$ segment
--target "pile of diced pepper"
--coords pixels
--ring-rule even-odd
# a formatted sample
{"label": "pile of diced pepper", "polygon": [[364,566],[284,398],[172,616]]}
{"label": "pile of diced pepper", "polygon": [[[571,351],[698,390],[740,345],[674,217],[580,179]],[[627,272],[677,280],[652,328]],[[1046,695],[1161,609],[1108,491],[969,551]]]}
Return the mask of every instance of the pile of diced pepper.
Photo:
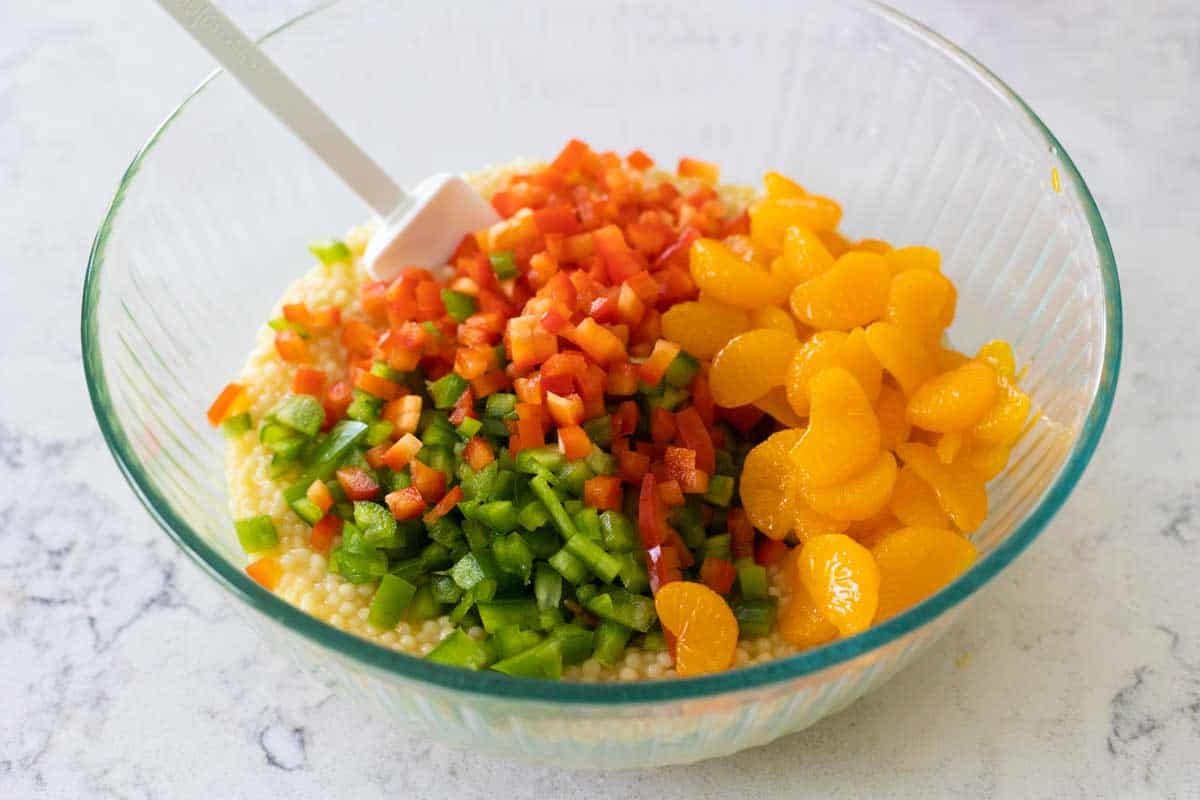
{"label": "pile of diced pepper", "polygon": [[[899,345],[888,374],[921,372],[913,387],[891,388],[905,430],[896,443],[880,440],[880,364],[855,373],[855,344],[872,359],[863,325],[886,315],[894,272],[879,242],[853,248],[834,232],[841,209],[772,173],[767,179],[768,200],[755,219],[719,199],[716,166],[686,158],[668,181],[641,150],[622,158],[573,140],[546,168],[512,176],[491,200],[504,221],[464,239],[443,279],[412,267],[393,281],[363,284],[360,316],[342,320],[341,309],[286,305],[273,326],[278,357],[295,366],[293,392],[256,425],[290,509],[311,527],[310,549],[327,554],[329,569],[353,584],[377,584],[367,620],[381,630],[446,615],[456,628],[426,657],[439,663],[535,678],[559,678],[564,667],[593,658],[605,667],[617,665],[628,645],[669,650],[682,677],[729,668],[738,640],[775,631],[777,611],[766,568],[806,569],[784,539],[792,534],[829,557],[807,568],[826,581],[833,605],[871,582],[855,573],[849,587],[837,587],[836,563],[846,557],[847,527],[875,523],[874,537],[903,532],[892,509],[897,474],[889,448],[909,447],[914,468],[931,446],[906,442],[905,404],[923,382],[942,376],[952,406],[961,388],[930,363],[913,366]],[[846,610],[815,611],[811,597],[790,610],[789,639],[807,645],[862,630],[879,609],[877,568],[866,550],[876,595],[850,611],[865,622],[841,625]],[[257,558],[246,570],[266,588],[276,587],[282,570],[271,552],[279,540],[270,516],[237,520],[239,542]],[[242,385],[231,383],[212,406],[208,418],[234,436],[253,430]],[[314,335],[338,336],[347,356],[344,376],[313,370],[307,342]],[[926,277],[918,276],[909,314],[927,327],[920,345],[931,353],[954,308],[922,312]],[[975,557],[951,542],[954,565],[905,596],[907,606],[959,574]],[[954,448],[994,403],[991,389],[945,430]],[[870,282],[875,269],[880,285],[822,301],[823,281]],[[327,240],[311,248],[327,265],[353,258],[345,243]],[[754,263],[754,245],[766,234],[779,257],[769,270]],[[940,490],[920,520],[951,529]],[[875,432],[856,430],[839,408],[862,405]],[[937,455],[909,494],[932,497]],[[745,487],[737,487],[748,454],[759,444]],[[823,331],[803,344],[796,320]],[[787,275],[797,262],[814,274]],[[778,307],[791,294],[792,315]],[[924,534],[916,551],[929,559]]]}

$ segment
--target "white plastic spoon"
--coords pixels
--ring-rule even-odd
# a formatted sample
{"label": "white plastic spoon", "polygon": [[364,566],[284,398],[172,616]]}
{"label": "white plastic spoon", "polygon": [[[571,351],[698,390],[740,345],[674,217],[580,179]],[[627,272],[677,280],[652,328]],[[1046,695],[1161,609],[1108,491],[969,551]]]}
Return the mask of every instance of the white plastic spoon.
{"label": "white plastic spoon", "polygon": [[263,105],[299,138],[382,219],[381,225],[369,243],[364,257],[369,271],[376,279],[391,279],[410,264],[432,270],[446,263],[464,235],[500,221],[495,209],[459,177],[445,174],[430,176],[408,193],[396,183],[305,94],[237,26],[208,0],[157,0],[160,5]]}

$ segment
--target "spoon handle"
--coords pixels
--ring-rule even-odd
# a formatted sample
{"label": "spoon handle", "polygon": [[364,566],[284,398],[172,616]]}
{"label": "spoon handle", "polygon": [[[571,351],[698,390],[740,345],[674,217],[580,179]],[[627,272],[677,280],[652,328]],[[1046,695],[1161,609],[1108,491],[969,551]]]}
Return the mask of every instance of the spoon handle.
{"label": "spoon handle", "polygon": [[309,147],[319,158],[379,216],[385,218],[409,199],[405,191],[326,114],[225,15],[208,0],[157,0],[160,6],[186,30],[266,108]]}

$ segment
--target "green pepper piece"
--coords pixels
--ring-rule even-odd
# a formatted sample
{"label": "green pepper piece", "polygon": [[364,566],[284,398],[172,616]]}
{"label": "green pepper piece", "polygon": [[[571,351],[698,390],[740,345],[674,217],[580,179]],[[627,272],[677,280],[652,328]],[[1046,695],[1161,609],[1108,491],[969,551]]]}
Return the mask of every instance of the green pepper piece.
{"label": "green pepper piece", "polygon": [[632,551],[641,542],[631,520],[621,513],[613,510],[607,510],[600,515],[601,540],[605,549],[610,552],[615,553]]}
{"label": "green pepper piece", "polygon": [[441,606],[433,594],[431,584],[427,583],[417,588],[407,610],[406,619],[411,622],[421,622],[439,617],[441,613]]}
{"label": "green pepper piece", "polygon": [[308,245],[309,251],[320,260],[321,264],[328,265],[336,263],[349,263],[352,259],[352,253],[347,245],[343,241],[335,239],[323,239],[312,242]]}
{"label": "green pepper piece", "polygon": [[597,543],[602,542],[602,533],[599,513],[594,508],[586,507],[572,514],[572,520],[580,534]]}
{"label": "green pepper piece", "polygon": [[365,423],[370,423],[378,421],[382,408],[383,401],[379,398],[361,390],[355,389],[352,395],[352,400],[345,413],[349,419]]}
{"label": "green pepper piece", "polygon": [[687,387],[700,369],[700,363],[692,356],[681,350],[675,357],[668,367],[664,376],[665,383],[672,387],[682,389]]}
{"label": "green pepper piece", "polygon": [[576,497],[582,497],[585,482],[596,475],[583,460],[567,463],[558,471],[559,485],[570,494]]}
{"label": "green pepper piece", "polygon": [[622,585],[629,591],[636,594],[643,594],[649,591],[649,578],[646,568],[633,551],[613,554],[621,564],[619,575]]}
{"label": "green pepper piece", "polygon": [[545,526],[532,531],[527,531],[522,535],[534,557],[540,559],[547,559],[560,549],[561,543],[558,535],[552,527]]}
{"label": "green pepper piece", "polygon": [[731,608],[739,625],[739,638],[751,638],[769,635],[773,628],[776,614],[776,605],[772,599],[751,600],[742,598],[732,603]]}
{"label": "green pepper piece", "polygon": [[568,551],[586,564],[590,571],[603,581],[608,584],[616,577],[620,570],[621,564],[615,557],[605,551],[593,540],[582,534],[577,534],[568,539],[565,546]]}
{"label": "green pepper piece", "polygon": [[472,296],[450,289],[443,288],[441,292],[441,298],[447,314],[457,322],[462,322],[475,313],[476,309],[476,301]]}
{"label": "green pepper piece", "polygon": [[569,623],[554,628],[549,638],[559,641],[561,645],[563,666],[568,666],[576,664],[586,660],[592,654],[594,637],[592,631],[573,623]]}
{"label": "green pepper piece", "polygon": [[487,527],[502,534],[512,532],[518,525],[518,513],[512,502],[508,500],[497,500],[480,505],[475,512],[475,519]]}
{"label": "green pepper piece", "polygon": [[492,669],[515,677],[538,678],[556,680],[561,678],[563,662],[561,642],[551,638],[512,657],[493,664]]}
{"label": "green pepper piece", "polygon": [[719,474],[710,477],[708,488],[704,496],[704,500],[712,504],[728,508],[732,500],[735,481],[733,477]]}
{"label": "green pepper piece", "polygon": [[468,381],[456,373],[450,372],[438,380],[427,383],[429,393],[434,402],[435,408],[440,409],[450,408],[455,404],[469,385]]}
{"label": "green pepper piece", "polygon": [[313,454],[308,469],[314,476],[327,481],[341,465],[343,460],[366,435],[368,426],[362,422],[351,420],[342,420],[335,425]]}
{"label": "green pepper piece", "polygon": [[356,501],[354,505],[354,522],[362,530],[366,542],[374,547],[389,548],[403,546],[397,535],[398,531],[397,522],[385,506],[368,501]]}
{"label": "green pepper piece", "polygon": [[509,625],[515,625],[528,629],[538,627],[538,609],[533,598],[521,597],[477,602],[477,607],[483,627],[489,633],[494,633],[498,628]]}
{"label": "green pepper piece", "polygon": [[545,506],[561,536],[568,541],[578,533],[570,516],[544,476],[538,474],[530,482],[530,488],[534,494]]}
{"label": "green pepper piece", "polygon": [[558,607],[562,601],[563,581],[562,576],[557,572],[546,562],[539,562],[536,567],[534,581],[534,591],[538,609],[542,611]]}
{"label": "green pepper piece", "polygon": [[381,579],[388,571],[388,560],[386,554],[377,550],[354,552],[344,545],[333,550],[330,555],[329,566],[330,570],[340,575],[350,582],[356,584],[365,583]]}
{"label": "green pepper piece", "polygon": [[490,418],[501,420],[506,419],[515,419],[515,408],[517,401],[516,395],[511,393],[495,393],[487,396],[484,415]]}
{"label": "green pepper piece", "polygon": [[278,545],[278,535],[271,516],[266,515],[260,515],[235,521],[235,531],[240,544],[246,553],[256,553],[272,549]]}
{"label": "green pepper piece", "polygon": [[555,447],[526,448],[518,454],[515,462],[517,470],[524,473],[536,475],[544,472],[557,473],[566,462],[562,453]]}
{"label": "green pepper piece", "polygon": [[456,429],[456,433],[464,440],[468,440],[477,435],[482,428],[482,424],[479,419],[472,417],[465,417]]}
{"label": "green pepper piece", "polygon": [[493,252],[489,254],[489,261],[497,277],[502,280],[516,277],[518,273],[514,252],[506,250]]}
{"label": "green pepper piece", "polygon": [[519,577],[524,584],[528,584],[533,566],[533,556],[527,544],[519,533],[513,532],[505,536],[498,536],[492,543],[492,552],[497,565],[501,571]]}
{"label": "green pepper piece", "polygon": [[662,652],[667,650],[667,647],[664,634],[661,630],[654,630],[646,633],[642,638],[641,647],[644,650],[654,652]]}
{"label": "green pepper piece", "polygon": [[608,620],[602,620],[595,631],[593,657],[604,666],[609,667],[615,666],[623,654],[632,633],[631,629],[618,623]]}
{"label": "green pepper piece", "polygon": [[537,645],[544,639],[537,631],[523,631],[516,625],[508,625],[500,628],[492,635],[500,659],[508,659]]}
{"label": "green pepper piece", "polygon": [[234,438],[248,432],[253,426],[252,419],[249,412],[244,412],[229,417],[222,422],[222,431],[225,437],[230,438]]}
{"label": "green pepper piece", "polygon": [[445,604],[451,604],[456,603],[461,599],[463,591],[454,581],[452,577],[448,575],[434,575],[430,582],[431,589],[433,597],[437,602]]}
{"label": "green pepper piece", "polygon": [[368,610],[368,622],[374,626],[383,629],[393,629],[403,616],[416,591],[416,587],[404,579],[392,574],[385,574],[381,579]]}
{"label": "green pepper piece", "polygon": [[768,596],[768,581],[766,569],[750,560],[747,564],[740,560],[736,563],[738,583],[743,598],[747,600],[765,600]]}
{"label": "green pepper piece", "polygon": [[[589,440],[599,448],[604,448],[611,445],[613,437],[611,415],[605,414],[583,422],[582,427],[588,435]],[[593,466],[593,470],[598,473],[609,474],[600,470]],[[599,452],[603,455],[608,455],[602,451],[594,450],[592,454]]]}
{"label": "green pepper piece", "polygon": [[584,463],[592,470],[595,475],[613,475],[616,471],[616,461],[614,457],[608,453],[601,450],[599,446],[583,458]]}
{"label": "green pepper piece", "polygon": [[588,569],[585,563],[564,548],[549,558],[548,563],[564,578],[572,584],[581,584],[588,576]]}
{"label": "green pepper piece", "polygon": [[614,589],[604,594],[600,594],[592,598],[585,605],[588,609],[601,618],[613,621],[642,632],[648,631],[657,619],[654,601],[650,598],[640,595],[636,595],[622,589]]}
{"label": "green pepper piece", "polygon": [[445,638],[426,656],[427,660],[442,664],[476,670],[484,669],[495,660],[496,655],[490,643],[477,641],[461,630],[455,630]]}

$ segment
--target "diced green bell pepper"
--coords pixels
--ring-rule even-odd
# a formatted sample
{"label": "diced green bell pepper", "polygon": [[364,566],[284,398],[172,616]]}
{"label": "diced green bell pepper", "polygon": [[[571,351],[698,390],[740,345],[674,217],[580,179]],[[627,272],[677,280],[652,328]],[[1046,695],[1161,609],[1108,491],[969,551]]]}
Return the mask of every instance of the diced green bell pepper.
{"label": "diced green bell pepper", "polygon": [[385,574],[381,579],[378,587],[372,599],[368,612],[368,622],[375,627],[387,630],[393,629],[402,618],[416,591],[416,587],[406,580],[395,575]]}
{"label": "diced green bell pepper", "polygon": [[563,662],[562,655],[562,643],[556,639],[550,638],[531,648],[509,658],[493,664],[492,669],[515,677],[538,678],[556,680],[561,678]]}
{"label": "diced green bell pepper", "polygon": [[618,623],[608,620],[602,620],[595,631],[594,640],[593,656],[602,666],[611,667],[616,665],[623,654],[632,633],[631,629]]}
{"label": "diced green bell pepper", "polygon": [[489,642],[478,642],[462,630],[455,630],[445,638],[426,656],[427,660],[446,665],[455,666],[476,670],[484,669],[496,659],[496,652]]}
{"label": "diced green bell pepper", "polygon": [[240,544],[246,553],[255,553],[269,550],[278,545],[278,534],[271,517],[267,515],[260,515],[235,521],[235,531]]}

